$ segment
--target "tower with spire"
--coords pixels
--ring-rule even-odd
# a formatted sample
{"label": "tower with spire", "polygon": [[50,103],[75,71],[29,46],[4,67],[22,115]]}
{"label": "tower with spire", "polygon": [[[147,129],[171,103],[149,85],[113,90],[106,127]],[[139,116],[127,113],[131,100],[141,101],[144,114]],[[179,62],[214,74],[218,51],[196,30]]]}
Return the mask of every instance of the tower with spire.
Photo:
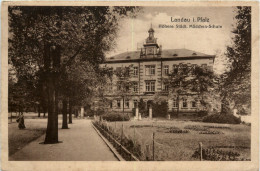
{"label": "tower with spire", "polygon": [[154,29],[152,27],[152,23],[151,26],[149,30],[148,31],[149,35],[146,39],[144,46],[143,44],[144,48],[142,49],[141,50],[141,58],[143,58],[158,57],[160,55],[160,51],[159,46],[157,42],[157,38],[154,37],[154,33],[155,33]]}

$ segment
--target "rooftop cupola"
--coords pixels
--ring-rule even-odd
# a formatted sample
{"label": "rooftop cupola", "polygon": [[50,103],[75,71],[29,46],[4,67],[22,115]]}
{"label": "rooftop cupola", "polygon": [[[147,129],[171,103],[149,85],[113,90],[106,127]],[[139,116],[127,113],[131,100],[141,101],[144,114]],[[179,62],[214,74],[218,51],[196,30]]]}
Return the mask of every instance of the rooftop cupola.
{"label": "rooftop cupola", "polygon": [[149,30],[148,31],[149,35],[146,39],[144,46],[143,44],[144,48],[145,49],[141,49],[141,54],[140,52],[141,57],[158,57],[159,55],[159,45],[157,43],[157,38],[154,37],[154,32],[155,32],[153,28],[152,27],[152,23],[151,26]]}
{"label": "rooftop cupola", "polygon": [[154,36],[154,32],[155,32],[153,28],[152,27],[152,23],[151,26],[149,30],[148,29],[149,36],[146,40],[146,44],[157,44],[157,40]]}

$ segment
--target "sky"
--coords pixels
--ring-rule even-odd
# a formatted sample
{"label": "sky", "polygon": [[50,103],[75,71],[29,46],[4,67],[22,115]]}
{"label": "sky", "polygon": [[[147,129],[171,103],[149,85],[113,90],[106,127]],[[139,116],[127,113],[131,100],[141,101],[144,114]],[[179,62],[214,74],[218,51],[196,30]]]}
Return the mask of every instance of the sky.
{"label": "sky", "polygon": [[[155,36],[159,45],[162,45],[162,49],[177,49],[184,48],[212,55],[216,55],[216,52],[221,53],[225,52],[227,45],[231,44],[231,32],[235,23],[234,16],[236,15],[235,11],[235,7],[143,7],[142,11],[138,13],[137,17],[133,19],[125,19],[120,22],[120,29],[116,41],[117,45],[112,51],[107,54],[108,57],[128,51],[136,51],[138,46],[139,48],[148,36],[148,29],[152,26],[155,31]],[[159,24],[173,25],[180,24],[186,24],[188,27],[190,24],[205,25],[221,25],[223,28],[159,28]],[[208,18],[210,22],[171,22],[171,18],[186,18],[191,19],[199,17]],[[220,65],[216,68],[224,67]]]}

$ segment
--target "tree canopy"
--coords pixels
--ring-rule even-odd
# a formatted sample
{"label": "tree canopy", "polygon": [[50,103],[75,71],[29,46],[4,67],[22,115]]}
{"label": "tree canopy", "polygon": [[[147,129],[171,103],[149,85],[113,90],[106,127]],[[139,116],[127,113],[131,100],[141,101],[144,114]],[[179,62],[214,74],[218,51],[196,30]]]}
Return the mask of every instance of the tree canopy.
{"label": "tree canopy", "polygon": [[183,65],[183,66],[176,68],[170,73],[168,77],[163,80],[165,84],[169,86],[169,95],[177,98],[177,106],[178,110],[177,114],[178,116],[179,108],[179,101],[181,96],[190,96],[188,95],[196,96],[195,100],[200,102],[201,108],[201,110],[205,110],[203,109],[208,105],[209,105],[211,95],[210,93],[215,87],[215,81],[214,83],[215,76],[212,70],[207,67],[193,66]]}
{"label": "tree canopy", "polygon": [[139,8],[133,7],[88,6],[8,6],[9,21],[8,58],[14,68],[18,81],[35,81],[37,86],[38,90],[46,90],[37,95],[41,97],[46,93],[48,106],[48,123],[45,141],[47,143],[58,143],[58,122],[57,111],[58,99],[61,95],[65,103],[67,97],[73,98],[75,104],[81,104],[93,94],[94,84],[98,82],[99,64],[103,62],[105,57],[105,53],[113,48],[119,27],[119,20],[129,16],[134,17]]}
{"label": "tree canopy", "polygon": [[[100,63],[104,61],[105,53],[113,48],[115,44],[115,40],[119,26],[119,20],[128,16],[134,17],[136,11],[138,11],[136,7],[110,7],[106,6],[96,7],[81,7],[51,6],[36,6],[32,7],[26,6],[10,6],[9,9],[9,60],[12,64],[18,78],[30,77],[35,80],[40,80],[44,66],[45,44],[49,44],[61,47],[61,66],[63,66],[63,81],[65,76],[65,73],[74,75],[74,77],[68,76],[69,82],[75,87],[86,88],[84,92],[89,92],[87,90],[95,77],[95,76],[90,79],[94,72],[98,72]],[[74,73],[80,74],[81,78],[86,85],[82,87],[82,85],[74,85],[80,83]],[[86,83],[88,78],[90,82]],[[68,90],[68,86],[64,88]],[[82,78],[84,74],[85,78]]]}
{"label": "tree canopy", "polygon": [[246,104],[248,108],[250,108],[251,100],[251,7],[246,6],[242,7],[238,6],[237,9],[237,15],[235,16],[236,24],[232,32],[233,36],[232,41],[233,39],[232,45],[227,47],[226,56],[229,61],[230,65],[229,64],[228,69],[222,76],[222,95],[223,99],[228,100],[234,102],[236,108],[238,108]]}

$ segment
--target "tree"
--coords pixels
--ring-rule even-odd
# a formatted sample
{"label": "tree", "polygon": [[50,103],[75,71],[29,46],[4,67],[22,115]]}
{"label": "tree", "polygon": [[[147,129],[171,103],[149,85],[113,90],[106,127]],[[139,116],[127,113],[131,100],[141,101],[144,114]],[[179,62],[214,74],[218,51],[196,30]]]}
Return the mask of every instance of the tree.
{"label": "tree", "polygon": [[221,83],[223,88],[221,93],[222,99],[222,104],[223,108],[230,108],[230,103],[233,102],[235,107],[240,107],[246,104],[248,108],[250,108],[251,100],[251,7],[244,6],[244,7],[239,6],[237,9],[237,15],[235,16],[236,24],[232,32],[233,34],[232,40],[233,40],[232,45],[227,47],[226,56],[230,64],[227,71],[221,76],[223,78]]}
{"label": "tree", "polygon": [[14,6],[10,6],[8,10],[9,18],[9,56],[19,76],[20,75],[28,75],[35,76],[38,71],[42,70],[44,82],[46,89],[48,105],[48,120],[45,143],[58,143],[58,124],[57,109],[59,93],[58,85],[60,80],[60,76],[64,73],[65,68],[70,66],[74,61],[76,57],[83,61],[89,61],[98,71],[98,64],[104,61],[104,53],[114,47],[114,42],[118,28],[118,22],[123,17],[135,14],[135,7],[110,7],[106,6],[98,7],[60,7],[56,6],[44,7]]}
{"label": "tree", "polygon": [[215,82],[214,84],[214,79],[215,77],[213,71],[210,69],[205,67],[205,68],[199,66],[193,67],[185,65],[181,65],[181,67],[176,68],[171,72],[167,78],[164,78],[164,84],[168,85],[169,89],[169,96],[172,97],[170,96],[176,97],[177,105],[177,117],[179,114],[179,108],[180,98],[183,96],[196,96],[195,100],[200,102],[200,104],[202,108],[202,110],[209,104],[210,98],[208,98],[210,95],[210,91],[214,90]]}
{"label": "tree", "polygon": [[123,100],[123,113],[124,115],[125,105],[125,101],[133,91],[132,87],[133,87],[134,82],[130,79],[130,68],[131,66],[127,67],[121,67],[116,69],[114,73],[116,76],[117,80],[116,84],[117,88],[117,96],[121,97]]}
{"label": "tree", "polygon": [[138,104],[139,112],[144,115],[146,112],[146,104],[142,98],[141,98]]}

